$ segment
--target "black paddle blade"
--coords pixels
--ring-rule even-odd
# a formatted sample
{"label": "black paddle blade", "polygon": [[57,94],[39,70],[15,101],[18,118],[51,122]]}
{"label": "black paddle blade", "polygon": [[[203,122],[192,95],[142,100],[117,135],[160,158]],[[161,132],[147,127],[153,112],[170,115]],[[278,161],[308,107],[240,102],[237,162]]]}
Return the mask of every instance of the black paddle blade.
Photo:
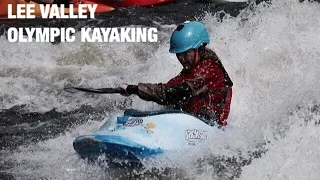
{"label": "black paddle blade", "polygon": [[120,88],[104,88],[96,89],[88,88],[72,87],[67,87],[69,88],[64,88],[65,91],[73,93],[80,92],[78,91],[91,93],[108,94],[115,94],[117,93],[122,94],[126,94],[125,90],[124,90]]}

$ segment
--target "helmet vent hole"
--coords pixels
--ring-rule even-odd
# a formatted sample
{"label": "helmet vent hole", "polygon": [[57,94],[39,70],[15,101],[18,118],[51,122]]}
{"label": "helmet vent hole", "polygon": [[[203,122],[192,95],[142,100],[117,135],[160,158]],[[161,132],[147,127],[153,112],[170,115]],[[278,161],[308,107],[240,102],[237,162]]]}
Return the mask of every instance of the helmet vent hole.
{"label": "helmet vent hole", "polygon": [[179,31],[183,29],[184,25],[182,24],[177,27],[177,31]]}

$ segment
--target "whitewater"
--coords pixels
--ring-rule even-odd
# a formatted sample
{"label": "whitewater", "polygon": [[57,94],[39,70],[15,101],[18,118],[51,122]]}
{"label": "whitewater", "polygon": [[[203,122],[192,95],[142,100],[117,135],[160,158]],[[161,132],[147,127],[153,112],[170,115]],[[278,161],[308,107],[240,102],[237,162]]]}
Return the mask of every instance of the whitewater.
{"label": "whitewater", "polygon": [[[123,82],[134,84],[141,82],[165,82],[181,71],[181,66],[174,55],[168,52],[170,36],[176,25],[153,22],[150,26],[158,25],[158,43],[86,43],[78,41],[71,43],[10,43],[4,35],[0,36],[0,121],[0,141],[3,146],[0,150],[0,178],[25,179],[126,179],[130,178],[147,179],[285,179],[301,179],[316,180],[320,179],[320,151],[320,27],[320,2],[300,2],[296,0],[273,0],[272,3],[263,2],[257,5],[253,3],[243,10],[235,17],[227,14],[220,20],[221,11],[214,14],[209,12],[198,18],[204,22],[208,29],[211,39],[210,47],[217,53],[234,83],[231,113],[228,119],[229,125],[215,137],[210,146],[195,153],[174,154],[175,161],[169,162],[160,159],[154,162],[145,162],[146,169],[112,169],[105,165],[90,164],[78,157],[71,144],[78,135],[85,134],[102,126],[104,117],[129,108],[144,110],[154,110],[163,108],[155,103],[142,101],[136,96],[124,97],[117,95],[97,95],[81,93],[69,93],[62,90],[66,86],[76,86],[97,88],[114,87]],[[22,121],[36,113],[38,117],[30,121]],[[79,40],[80,33],[75,34]],[[29,137],[22,136],[25,132]]]}

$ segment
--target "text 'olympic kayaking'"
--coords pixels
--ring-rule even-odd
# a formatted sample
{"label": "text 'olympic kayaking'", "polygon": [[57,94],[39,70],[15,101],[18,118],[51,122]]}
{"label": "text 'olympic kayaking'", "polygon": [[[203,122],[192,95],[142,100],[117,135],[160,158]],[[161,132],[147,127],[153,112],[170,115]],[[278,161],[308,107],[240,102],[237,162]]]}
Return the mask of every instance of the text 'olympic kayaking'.
{"label": "text 'olympic kayaking'", "polygon": [[[80,41],[83,42],[158,42],[158,31],[155,27],[145,28],[147,27],[113,28],[109,27],[103,28],[93,28],[88,27],[80,29]],[[47,27],[36,28],[34,27],[10,27],[7,32],[7,38],[9,42],[53,42],[57,41],[62,42],[76,42],[76,29],[72,27],[65,28]],[[77,14],[72,12],[73,7],[71,3],[68,14],[61,5],[53,4],[50,6],[46,4],[41,4],[37,6],[40,8],[41,15],[40,17],[44,19],[67,19],[65,18],[74,19],[78,19],[95,18],[95,11],[98,5],[94,4],[79,4],[77,8],[78,10]],[[33,19],[37,18],[35,15],[35,4],[18,4],[14,8],[12,4],[8,4],[8,19]]]}

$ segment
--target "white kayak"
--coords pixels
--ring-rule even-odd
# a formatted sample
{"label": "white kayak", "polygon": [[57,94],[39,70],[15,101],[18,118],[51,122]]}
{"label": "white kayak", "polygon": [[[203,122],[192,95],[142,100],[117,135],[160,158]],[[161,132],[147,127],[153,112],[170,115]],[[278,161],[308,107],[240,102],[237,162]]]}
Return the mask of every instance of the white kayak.
{"label": "white kayak", "polygon": [[94,161],[103,155],[105,162],[106,160],[109,164],[134,165],[141,165],[141,161],[151,158],[162,156],[167,153],[200,148],[212,140],[215,136],[215,132],[218,128],[214,128],[196,117],[179,111],[172,110],[144,112],[133,110],[127,110],[122,114],[117,114],[108,119],[105,119],[106,122],[97,130],[90,134],[77,137],[73,143],[74,148],[79,155],[83,158]]}

